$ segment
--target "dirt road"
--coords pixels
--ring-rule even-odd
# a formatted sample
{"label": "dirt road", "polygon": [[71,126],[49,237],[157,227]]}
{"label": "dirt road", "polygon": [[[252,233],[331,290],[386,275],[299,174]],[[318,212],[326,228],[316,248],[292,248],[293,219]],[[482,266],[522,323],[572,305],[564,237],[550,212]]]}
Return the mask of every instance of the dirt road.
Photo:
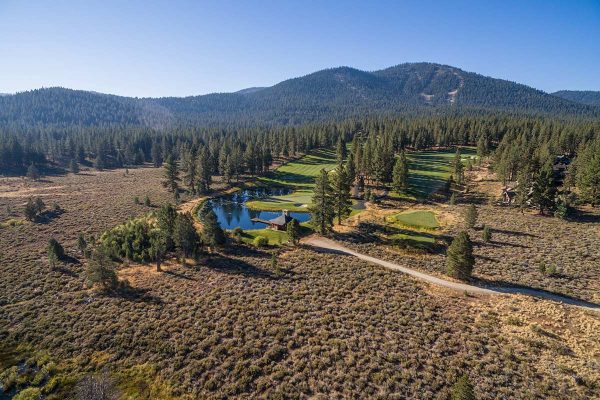
{"label": "dirt road", "polygon": [[600,312],[600,305],[588,302],[583,300],[572,298],[541,290],[526,287],[492,286],[478,286],[447,280],[406,267],[357,252],[345,247],[336,241],[318,236],[313,236],[303,241],[306,244],[325,251],[334,252],[351,255],[368,262],[380,265],[391,270],[398,271],[412,276],[416,278],[433,284],[462,292],[477,294],[495,295],[502,294],[521,294],[550,300],[576,306],[585,309]]}

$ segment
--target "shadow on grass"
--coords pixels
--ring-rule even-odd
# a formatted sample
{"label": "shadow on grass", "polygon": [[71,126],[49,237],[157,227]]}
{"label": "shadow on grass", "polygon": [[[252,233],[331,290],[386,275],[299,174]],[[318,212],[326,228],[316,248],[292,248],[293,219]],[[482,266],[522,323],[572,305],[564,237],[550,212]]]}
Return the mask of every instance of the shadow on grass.
{"label": "shadow on grass", "polygon": [[177,272],[172,270],[167,270],[169,271],[163,271],[164,274],[169,275],[176,278],[191,281],[197,281],[197,279],[193,278],[182,273]]}
{"label": "shadow on grass", "polygon": [[209,268],[223,273],[237,275],[241,275],[254,278],[269,279],[275,278],[270,271],[259,268],[245,261],[238,259],[226,257],[221,255],[222,256],[214,256],[206,260],[205,265]]}
{"label": "shadow on grass", "polygon": [[495,228],[491,229],[492,233],[499,233],[504,234],[510,236],[526,237],[539,238],[539,236],[532,234],[524,232],[522,232],[507,230]]}
{"label": "shadow on grass", "polygon": [[581,210],[578,210],[570,219],[575,222],[586,223],[600,223],[600,213],[596,214]]}
{"label": "shadow on grass", "polygon": [[162,299],[155,295],[149,293],[150,289],[138,288],[130,286],[124,286],[117,289],[107,293],[109,297],[118,298],[129,301],[159,305],[163,303]]}

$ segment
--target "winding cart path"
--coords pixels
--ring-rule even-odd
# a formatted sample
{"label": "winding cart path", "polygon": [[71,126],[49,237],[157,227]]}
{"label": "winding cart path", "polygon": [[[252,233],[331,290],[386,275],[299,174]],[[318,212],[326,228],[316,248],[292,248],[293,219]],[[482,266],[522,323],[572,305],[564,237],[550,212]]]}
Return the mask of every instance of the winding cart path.
{"label": "winding cart path", "polygon": [[588,310],[600,312],[600,305],[582,300],[560,295],[542,290],[524,287],[512,286],[477,286],[448,280],[425,273],[394,263],[359,253],[348,248],[333,240],[317,236],[312,236],[303,241],[306,244],[316,248],[331,252],[335,252],[354,256],[368,262],[380,265],[391,270],[402,272],[429,283],[462,292],[491,295],[504,294],[521,294],[559,302],[579,307]]}

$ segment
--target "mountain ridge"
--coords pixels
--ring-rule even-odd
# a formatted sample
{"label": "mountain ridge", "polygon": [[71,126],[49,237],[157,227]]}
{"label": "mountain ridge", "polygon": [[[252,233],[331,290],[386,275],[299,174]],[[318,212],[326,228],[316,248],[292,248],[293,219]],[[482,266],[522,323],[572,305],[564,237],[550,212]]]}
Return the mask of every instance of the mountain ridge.
{"label": "mountain ridge", "polygon": [[338,119],[370,114],[401,114],[431,112],[460,112],[470,110],[485,112],[505,111],[532,114],[552,114],[600,116],[600,107],[563,98],[514,82],[485,76],[446,65],[430,63],[404,63],[376,71],[366,71],[344,66],[321,70],[299,77],[288,79],[269,87],[253,87],[230,93],[213,93],[199,96],[146,98],[128,97],[62,88],[39,89],[0,97],[0,125],[32,126],[53,124],[60,125],[104,125],[108,124],[139,125],[162,128],[177,122],[196,124],[251,121],[274,124],[295,124],[332,119]]}
{"label": "mountain ridge", "polygon": [[596,106],[600,106],[600,91],[582,90],[561,90],[551,93],[551,94],[558,97],[575,102],[587,105]]}

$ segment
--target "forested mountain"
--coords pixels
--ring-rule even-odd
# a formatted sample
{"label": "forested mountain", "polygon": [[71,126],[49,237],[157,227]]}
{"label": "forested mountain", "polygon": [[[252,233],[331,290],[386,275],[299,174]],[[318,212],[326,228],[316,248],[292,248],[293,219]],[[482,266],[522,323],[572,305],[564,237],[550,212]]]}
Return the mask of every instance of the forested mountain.
{"label": "forested mountain", "polygon": [[552,95],[568,100],[579,103],[589,105],[596,106],[600,106],[600,91],[578,91],[566,90],[563,90],[552,93]]}
{"label": "forested mountain", "polygon": [[242,122],[290,125],[368,115],[431,114],[462,112],[479,113],[487,111],[506,111],[530,114],[600,115],[600,107],[576,103],[517,83],[487,77],[448,66],[426,63],[400,65],[379,71],[367,72],[345,67],[324,70],[301,77],[287,80],[268,88],[248,88],[235,93],[219,93],[181,98],[131,98],[59,88],[41,89],[0,97],[0,125],[5,127],[58,126],[72,126],[133,125],[160,128],[174,124],[203,125]]}

